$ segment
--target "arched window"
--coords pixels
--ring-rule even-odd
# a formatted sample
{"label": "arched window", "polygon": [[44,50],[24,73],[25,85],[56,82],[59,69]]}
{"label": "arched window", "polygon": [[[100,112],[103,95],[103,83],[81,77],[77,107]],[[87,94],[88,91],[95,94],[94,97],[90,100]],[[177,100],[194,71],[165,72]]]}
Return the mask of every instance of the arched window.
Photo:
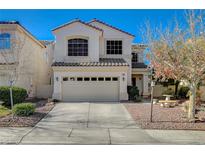
{"label": "arched window", "polygon": [[88,56],[88,40],[80,38],[76,38],[74,39],[69,39],[68,42],[68,56]]}
{"label": "arched window", "polygon": [[0,49],[10,49],[10,34],[8,33],[1,33],[0,36]]}
{"label": "arched window", "polygon": [[133,63],[137,63],[138,61],[138,54],[136,53],[132,53],[132,61]]}

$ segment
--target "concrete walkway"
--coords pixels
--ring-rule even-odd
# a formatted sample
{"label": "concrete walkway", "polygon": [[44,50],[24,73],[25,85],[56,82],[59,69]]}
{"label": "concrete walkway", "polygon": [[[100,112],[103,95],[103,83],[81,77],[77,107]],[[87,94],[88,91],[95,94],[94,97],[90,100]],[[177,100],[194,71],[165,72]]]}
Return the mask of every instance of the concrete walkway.
{"label": "concrete walkway", "polygon": [[116,103],[60,103],[55,106],[53,110],[33,128],[0,128],[0,143],[3,144],[205,144],[205,132],[196,131],[152,130],[143,130],[138,127],[135,122],[122,104]]}

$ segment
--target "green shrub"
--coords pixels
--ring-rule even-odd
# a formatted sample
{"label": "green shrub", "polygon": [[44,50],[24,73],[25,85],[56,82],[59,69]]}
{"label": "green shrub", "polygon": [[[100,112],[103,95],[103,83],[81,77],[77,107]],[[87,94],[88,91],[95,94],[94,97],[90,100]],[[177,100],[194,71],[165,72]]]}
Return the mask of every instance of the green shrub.
{"label": "green shrub", "polygon": [[138,87],[134,86],[128,86],[127,89],[129,97],[129,100],[137,100],[139,97],[139,91]]}
{"label": "green shrub", "polygon": [[[18,87],[12,87],[13,101],[14,104],[22,103],[24,100],[25,102],[25,100],[27,96],[27,91],[25,89]],[[10,100],[10,90],[8,86],[4,86],[0,87],[0,100],[4,102],[6,106],[10,106],[11,105]]]}
{"label": "green shrub", "polygon": [[188,98],[188,95],[187,95],[189,91],[189,87],[181,87],[178,92],[178,96],[181,98]]}
{"label": "green shrub", "polygon": [[23,116],[28,116],[33,114],[35,110],[35,108],[34,104],[30,103],[23,103],[19,104],[16,104],[13,109],[12,111],[14,115]]}
{"label": "green shrub", "polygon": [[169,88],[162,93],[164,95],[174,95],[175,93],[173,89]]}

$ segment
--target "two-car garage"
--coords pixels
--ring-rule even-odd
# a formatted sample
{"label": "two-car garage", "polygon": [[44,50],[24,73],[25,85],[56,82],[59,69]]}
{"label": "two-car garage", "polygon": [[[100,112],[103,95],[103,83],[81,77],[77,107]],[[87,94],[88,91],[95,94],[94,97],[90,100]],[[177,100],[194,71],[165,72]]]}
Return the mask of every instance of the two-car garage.
{"label": "two-car garage", "polygon": [[65,102],[117,102],[121,101],[128,100],[127,88],[128,82],[128,76],[129,66],[127,62],[123,59],[117,58],[116,59],[112,58],[100,58],[98,62],[56,62],[52,64],[54,75],[53,77],[54,81],[54,86],[52,98]]}
{"label": "two-car garage", "polygon": [[75,101],[119,101],[119,87],[119,78],[117,77],[97,77],[93,76],[87,77],[63,77],[62,80],[62,101],[70,101],[68,102]]}

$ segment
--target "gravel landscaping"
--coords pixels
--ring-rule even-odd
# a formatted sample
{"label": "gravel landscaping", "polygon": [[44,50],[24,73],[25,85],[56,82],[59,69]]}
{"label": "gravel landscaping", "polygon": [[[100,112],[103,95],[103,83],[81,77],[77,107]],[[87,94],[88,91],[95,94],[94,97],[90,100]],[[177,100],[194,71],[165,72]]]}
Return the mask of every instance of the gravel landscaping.
{"label": "gravel landscaping", "polygon": [[24,116],[14,116],[12,119],[12,114],[7,115],[2,117],[0,117],[0,127],[32,127],[36,125],[42,118],[46,116],[49,111],[54,107],[54,103],[47,103],[47,100],[33,100],[32,102],[36,105],[36,109],[33,115],[22,117]]}
{"label": "gravel landscaping", "polygon": [[[182,109],[182,104],[173,108],[164,108],[159,106],[161,105],[154,105],[153,110],[153,121],[151,124],[150,119],[150,103],[126,103],[124,104],[128,111],[136,121],[136,122],[141,128],[148,129],[174,129],[193,130],[205,130],[205,121],[199,121],[199,120],[194,123],[189,123],[186,118],[187,114]],[[196,114],[197,117],[201,119],[205,118],[205,106],[203,106],[200,111]]]}

